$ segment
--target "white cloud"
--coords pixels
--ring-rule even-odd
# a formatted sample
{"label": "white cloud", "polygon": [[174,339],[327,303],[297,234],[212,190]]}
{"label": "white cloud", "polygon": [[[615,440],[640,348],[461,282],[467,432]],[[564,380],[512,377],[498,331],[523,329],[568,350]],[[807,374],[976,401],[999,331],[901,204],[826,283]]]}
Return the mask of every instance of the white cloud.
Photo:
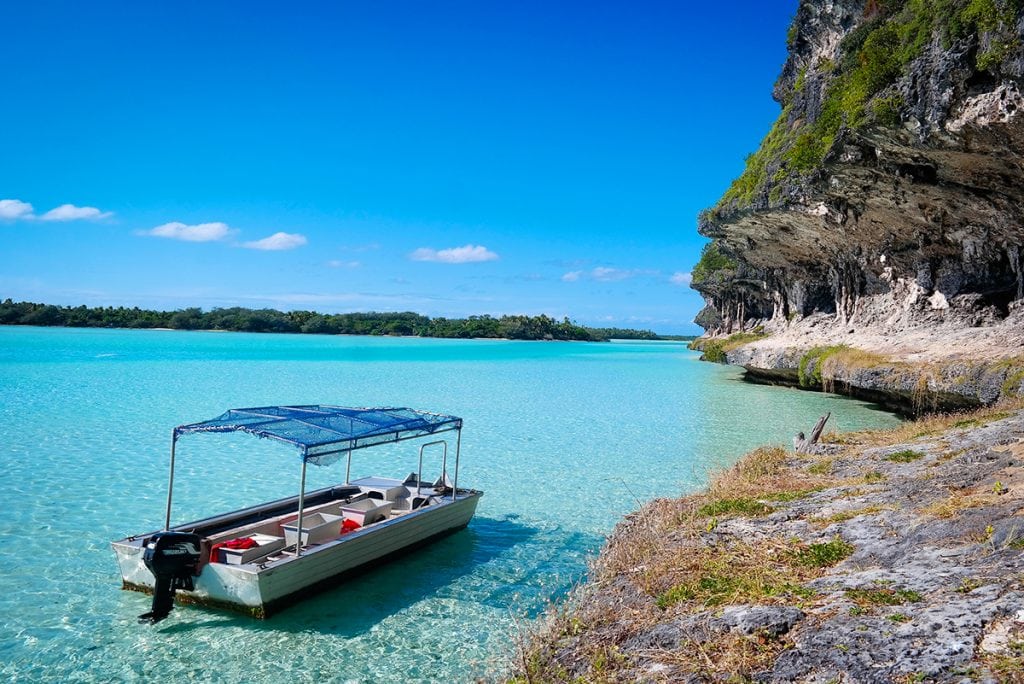
{"label": "white cloud", "polygon": [[410,259],[416,261],[426,261],[448,263],[453,264],[491,261],[499,259],[499,255],[480,245],[468,244],[464,246],[439,250],[424,247],[417,249],[409,255]]}
{"label": "white cloud", "polygon": [[206,242],[223,240],[235,232],[226,224],[222,222],[215,222],[189,225],[179,222],[171,222],[156,227],[148,231],[142,231],[140,234],[192,242]]}
{"label": "white cloud", "polygon": [[361,267],[361,262],[357,261],[330,260],[327,263],[328,266],[332,268],[342,268],[353,269]]}
{"label": "white cloud", "polygon": [[691,272],[675,272],[670,276],[669,281],[673,284],[683,286],[689,285],[691,282]]}
{"label": "white cloud", "polygon": [[282,232],[278,232],[260,240],[245,242],[241,245],[246,248],[268,251],[280,251],[293,249],[306,244],[308,241],[306,237],[300,234],[293,234]]}
{"label": "white cloud", "polygon": [[595,280],[602,282],[611,282],[624,280],[634,276],[636,272],[632,271],[607,267],[596,267],[591,272],[591,277]]}
{"label": "white cloud", "polygon": [[581,270],[568,271],[560,278],[564,282],[575,282],[583,280],[588,280],[605,283],[622,281],[643,276],[654,277],[664,277],[657,269],[624,269],[600,266],[587,271]]}
{"label": "white cloud", "polygon": [[33,217],[33,208],[31,204],[14,199],[4,199],[0,201],[0,220],[12,220],[22,218],[29,218]]}
{"label": "white cloud", "polygon": [[113,212],[103,212],[97,208],[88,206],[80,207],[70,204],[64,204],[43,214],[40,218],[46,221],[94,220],[106,218],[111,216]]}

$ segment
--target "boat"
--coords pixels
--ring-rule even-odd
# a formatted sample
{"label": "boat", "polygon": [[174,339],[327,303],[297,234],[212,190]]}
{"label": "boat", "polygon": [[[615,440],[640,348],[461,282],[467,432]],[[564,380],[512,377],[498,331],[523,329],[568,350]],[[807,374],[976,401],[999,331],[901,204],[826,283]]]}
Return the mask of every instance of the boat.
{"label": "boat", "polygon": [[[458,487],[462,418],[407,408],[353,408],[324,405],[301,405],[231,409],[211,420],[174,427],[172,436],[166,512],[163,530],[129,536],[111,543],[122,575],[122,588],[153,594],[151,610],[139,616],[140,622],[155,623],[167,617],[176,602],[236,611],[262,619],[302,599],[337,584],[347,576],[466,527],[474,514],[483,492]],[[291,445],[299,450],[301,474],[298,495],[182,524],[171,525],[176,453],[179,439],[187,434],[242,432]],[[418,470],[403,479],[375,476],[350,480],[352,451],[407,440],[419,441]],[[307,465],[326,466],[343,461],[347,462],[344,483],[306,492]],[[429,483],[423,479],[424,451],[442,455],[440,478]],[[451,480],[448,475],[448,444],[454,440],[454,467]]]}

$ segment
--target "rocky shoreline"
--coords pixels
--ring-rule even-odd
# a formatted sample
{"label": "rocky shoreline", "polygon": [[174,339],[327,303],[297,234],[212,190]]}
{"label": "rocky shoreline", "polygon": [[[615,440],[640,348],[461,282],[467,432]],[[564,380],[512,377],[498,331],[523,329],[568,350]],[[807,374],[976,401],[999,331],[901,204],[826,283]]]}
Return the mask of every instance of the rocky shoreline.
{"label": "rocky shoreline", "polygon": [[988,405],[1001,399],[1024,394],[1024,305],[1014,305],[1004,319],[973,320],[971,309],[957,303],[941,311],[924,311],[887,293],[861,300],[858,320],[844,323],[837,314],[817,313],[791,320],[769,319],[753,323],[746,332],[703,336],[691,346],[704,352],[705,359],[744,367],[749,381],[841,393],[878,403],[898,413],[913,416],[940,411],[964,410]]}
{"label": "rocky shoreline", "polygon": [[1024,682],[1024,404],[1019,399],[970,414],[928,418],[889,431],[832,435],[809,456],[774,448],[760,448],[717,477],[706,492],[676,500],[658,499],[623,519],[594,563],[589,580],[525,642],[513,681],[699,682],[703,681],[844,682],[980,681]]}

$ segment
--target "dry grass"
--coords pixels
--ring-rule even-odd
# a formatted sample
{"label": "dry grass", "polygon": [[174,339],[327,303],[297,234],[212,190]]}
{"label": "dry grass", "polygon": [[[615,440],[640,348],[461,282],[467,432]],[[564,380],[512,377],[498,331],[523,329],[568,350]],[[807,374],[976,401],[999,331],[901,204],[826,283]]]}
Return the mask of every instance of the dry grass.
{"label": "dry grass", "polygon": [[870,446],[888,446],[911,441],[924,437],[934,436],[951,429],[979,427],[991,422],[1005,418],[1015,411],[1024,408],[1024,396],[1002,400],[990,406],[971,411],[926,415],[913,421],[909,421],[893,428],[882,430],[872,430],[853,432],[842,435],[846,443]]}
{"label": "dry grass", "polygon": [[[577,677],[586,682],[619,681],[631,662],[617,651],[620,641],[672,615],[696,614],[725,604],[800,604],[815,596],[802,583],[819,576],[853,549],[839,539],[809,545],[782,538],[750,539],[708,534],[724,516],[770,513],[771,502],[793,500],[836,482],[832,478],[811,476],[797,468],[787,467],[788,454],[780,447],[764,447],[751,452],[732,467],[715,474],[706,493],[676,500],[658,499],[623,519],[592,566],[590,589],[578,592],[573,609],[551,614],[540,634],[524,643],[518,667],[521,682],[569,681]],[[658,661],[700,676],[727,670],[743,678],[763,668],[787,645],[784,640],[727,633],[707,640],[694,637],[677,651],[652,654]],[[558,658],[559,649],[571,643],[574,672],[568,673]],[[588,600],[597,591],[603,592],[600,600]],[[585,662],[586,674],[578,672],[580,661]],[[608,600],[617,600],[615,610],[609,610]],[[648,597],[639,606],[636,596]]]}
{"label": "dry grass", "polygon": [[944,519],[949,519],[955,517],[964,510],[983,507],[996,503],[997,495],[993,493],[978,494],[958,492],[952,492],[949,497],[934,502],[918,509],[918,513]]}
{"label": "dry grass", "polygon": [[631,575],[643,569],[646,565],[664,546],[667,536],[697,538],[702,530],[704,517],[699,515],[699,500],[690,497],[676,500],[657,499],[649,503],[638,511],[628,515],[617,526],[601,554],[593,564],[592,573],[598,580],[622,574]]}
{"label": "dry grass", "polygon": [[[759,634],[749,636],[731,632],[724,634],[715,634],[711,639],[703,639],[697,635],[681,643],[678,650],[657,652],[658,661],[677,668],[702,680],[733,682],[750,681],[750,675],[769,669],[781,651],[791,646],[791,641]],[[721,679],[721,672],[735,673],[727,680]]]}
{"label": "dry grass", "polygon": [[732,467],[715,475],[708,489],[707,499],[712,500],[746,498],[763,499],[768,501],[779,500],[779,495],[787,493],[800,493],[805,494],[835,483],[834,479],[824,476],[810,477],[796,469],[786,467],[789,454],[781,446],[759,448],[747,455]]}
{"label": "dry grass", "polygon": [[1007,653],[986,653],[978,659],[996,676],[998,681],[1004,684],[1024,684],[1024,634],[1020,640],[1011,643]]}
{"label": "dry grass", "polygon": [[664,546],[664,539],[670,534],[676,539],[697,539],[706,531],[713,518],[739,514],[764,514],[772,512],[772,502],[793,500],[836,482],[828,477],[811,477],[794,469],[786,469],[787,453],[782,447],[761,447],[748,454],[733,466],[716,474],[705,493],[675,500],[663,499],[654,500],[638,511],[625,517],[613,534],[595,567],[598,578],[632,571],[648,562],[652,555]]}

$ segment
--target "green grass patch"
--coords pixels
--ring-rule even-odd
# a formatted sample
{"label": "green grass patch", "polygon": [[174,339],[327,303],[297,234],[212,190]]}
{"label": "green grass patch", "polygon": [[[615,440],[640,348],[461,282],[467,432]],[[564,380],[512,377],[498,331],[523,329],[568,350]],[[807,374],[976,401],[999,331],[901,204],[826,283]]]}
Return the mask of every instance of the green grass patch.
{"label": "green grass patch", "polygon": [[733,515],[762,516],[772,513],[774,508],[762,502],[752,498],[733,498],[731,499],[720,499],[707,503],[698,509],[699,515],[710,517],[714,516]]}
{"label": "green grass patch", "polygon": [[1007,375],[1002,385],[1002,393],[1005,395],[1013,395],[1019,393],[1024,382],[1024,368],[1020,368],[1015,370],[1011,370]]}
{"label": "green grass patch", "polygon": [[803,387],[811,387],[821,385],[823,381],[822,372],[822,365],[827,358],[839,352],[850,348],[846,345],[816,346],[801,357],[798,368],[798,382]]}
{"label": "green grass patch", "polygon": [[884,481],[887,479],[886,475],[878,471],[871,471],[864,474],[863,479],[865,483],[876,483]]}
{"label": "green grass patch", "polygon": [[923,458],[925,454],[919,451],[911,450],[902,450],[890,454],[884,457],[886,460],[899,463],[909,463]]}
{"label": "green grass patch", "polygon": [[830,458],[826,458],[812,464],[806,468],[807,472],[816,475],[830,475],[834,469],[834,459]]}
{"label": "green grass patch", "polygon": [[822,487],[812,488],[790,491],[777,492],[765,495],[764,499],[776,502],[790,502],[804,498],[823,489]]}
{"label": "green grass patch", "polygon": [[831,567],[853,553],[854,547],[837,536],[828,542],[812,544],[804,548],[798,549],[792,552],[793,561],[797,564],[807,567],[820,568]]}
{"label": "green grass patch", "polygon": [[886,587],[874,589],[849,589],[845,590],[846,597],[863,606],[893,606],[919,602],[923,600],[922,595],[914,590]]}
{"label": "green grass patch", "polygon": [[750,332],[735,333],[726,338],[713,338],[704,340],[699,348],[702,353],[702,360],[719,363],[726,363],[726,353],[750,342],[756,341],[767,337],[762,328],[756,328]]}
{"label": "green grass patch", "polygon": [[693,581],[675,586],[658,596],[656,602],[659,608],[665,609],[677,603],[688,601],[696,601],[706,606],[717,606],[738,601],[747,602],[757,602],[772,598],[789,595],[800,598],[807,598],[814,595],[814,591],[790,582],[749,576],[739,573],[726,574],[708,573]]}

